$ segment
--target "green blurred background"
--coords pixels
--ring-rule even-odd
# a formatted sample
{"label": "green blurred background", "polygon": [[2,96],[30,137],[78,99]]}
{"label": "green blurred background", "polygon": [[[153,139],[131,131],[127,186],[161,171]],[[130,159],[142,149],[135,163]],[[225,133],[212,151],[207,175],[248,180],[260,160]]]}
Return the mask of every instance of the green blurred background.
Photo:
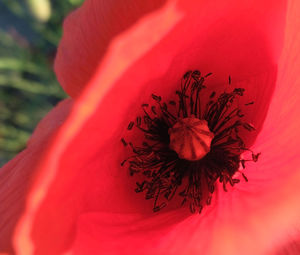
{"label": "green blurred background", "polygon": [[25,148],[28,139],[34,128],[41,119],[56,103],[67,96],[65,94],[59,85],[53,72],[53,63],[57,46],[62,34],[62,23],[65,16],[72,10],[79,6],[85,0],[0,0],[0,165],[2,165],[13,157],[19,152]]}

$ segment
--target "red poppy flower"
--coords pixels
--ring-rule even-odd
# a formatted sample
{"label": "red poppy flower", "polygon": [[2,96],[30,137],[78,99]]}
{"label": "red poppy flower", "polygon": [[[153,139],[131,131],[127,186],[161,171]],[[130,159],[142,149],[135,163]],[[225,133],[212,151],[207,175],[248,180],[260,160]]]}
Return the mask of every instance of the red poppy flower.
{"label": "red poppy flower", "polygon": [[[59,48],[55,68],[59,81],[71,98],[64,101],[51,111],[37,127],[26,149],[4,167],[0,173],[0,199],[1,203],[0,220],[0,249],[5,252],[14,249],[17,254],[223,254],[273,254],[293,236],[299,221],[300,206],[297,194],[300,181],[298,149],[300,124],[299,119],[299,66],[300,24],[298,20],[300,5],[298,1],[220,1],[159,0],[153,1],[103,1],[87,0],[82,7],[71,14],[65,22],[63,38]],[[250,182],[237,184],[227,192],[218,188],[210,207],[206,207],[200,215],[191,213],[184,207],[173,205],[156,214],[152,213],[152,204],[134,192],[135,181],[119,163],[124,159],[125,152],[120,142],[129,121],[139,113],[141,104],[149,100],[149,95],[154,92],[167,99],[175,89],[183,73],[199,68],[203,73],[213,72],[214,76],[207,81],[207,86],[218,91],[223,90],[229,73],[232,77],[232,87],[244,87],[247,92],[243,100],[254,100],[255,104],[246,113],[247,119],[257,127],[257,132],[245,137],[245,141],[253,150],[262,152],[264,156],[255,164],[249,164],[245,171]]]}

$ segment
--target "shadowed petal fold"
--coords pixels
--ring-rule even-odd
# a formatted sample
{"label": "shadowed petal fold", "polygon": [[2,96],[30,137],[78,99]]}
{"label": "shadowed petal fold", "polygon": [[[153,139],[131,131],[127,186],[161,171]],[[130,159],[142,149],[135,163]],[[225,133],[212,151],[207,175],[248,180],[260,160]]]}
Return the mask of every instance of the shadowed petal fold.
{"label": "shadowed petal fold", "polygon": [[63,123],[73,103],[72,100],[68,99],[58,104],[51,112],[50,111],[38,125],[30,139],[25,150],[20,153],[12,160],[3,167],[0,172],[0,205],[1,203],[0,212],[0,252],[10,250],[12,249],[12,245],[11,241],[13,232],[18,219],[24,209],[26,196],[32,180],[34,177],[37,171],[36,167],[41,159],[43,154],[47,151],[47,147],[51,141],[52,136]]}
{"label": "shadowed petal fold", "polygon": [[[287,230],[295,218],[292,214],[280,227],[275,224],[278,219],[270,217],[266,222],[268,229],[260,228],[266,216],[284,205],[298,211],[292,196],[284,202],[275,199],[291,194],[299,179],[292,170],[289,175],[283,174],[282,167],[286,164],[285,159],[298,164],[295,154],[288,156],[281,151],[274,151],[283,157],[274,163],[274,154],[267,151],[274,146],[274,124],[279,125],[283,134],[296,130],[299,126],[289,108],[282,108],[282,102],[297,97],[297,87],[289,68],[288,57],[290,40],[286,39],[279,67],[279,77],[276,81],[278,59],[282,49],[285,18],[285,1],[266,2],[252,1],[245,3],[238,1],[213,1],[208,3],[204,1],[168,1],[158,9],[146,14],[137,22],[132,24],[120,34],[111,41],[109,36],[109,47],[97,52],[96,34],[75,33],[79,46],[88,48],[72,48],[64,50],[72,40],[65,37],[60,48],[56,66],[56,71],[62,84],[71,96],[79,97],[68,118],[57,133],[54,141],[47,149],[47,154],[40,165],[27,201],[27,206],[16,233],[15,243],[18,254],[60,254],[67,250],[74,254],[95,253],[117,254],[121,250],[126,254],[132,254],[134,249],[139,254],[193,254],[201,252],[205,254],[263,254],[280,235],[271,235],[274,230],[282,228]],[[134,193],[134,180],[119,166],[124,157],[124,151],[120,144],[120,140],[129,121],[136,116],[140,106],[153,91],[168,99],[170,92],[175,90],[182,75],[187,70],[196,68],[206,73],[211,71],[216,74],[207,84],[213,89],[223,91],[229,73],[233,78],[233,86],[243,86],[247,92],[246,100],[255,100],[255,109],[247,113],[249,119],[262,131],[254,144],[257,133],[246,141],[265,155],[262,161],[248,170],[250,183],[225,194],[220,188],[211,208],[206,209],[203,214],[190,216],[184,209],[172,210],[153,216],[150,203]],[[78,24],[88,24],[84,21],[90,14],[91,29],[99,23],[91,19],[103,7],[88,0],[82,8],[72,14],[65,24],[65,29],[70,31]],[[280,108],[281,114],[293,124],[284,126],[275,117]],[[284,138],[277,140],[292,149],[298,138],[294,136],[290,144]],[[293,89],[287,93],[284,86],[289,81]],[[274,174],[286,178],[276,179],[272,171],[274,166],[278,169]],[[258,241],[259,245],[248,247],[253,240]],[[67,66],[68,56],[71,64],[71,68]],[[267,122],[262,125],[267,113]],[[299,54],[296,47],[294,54]],[[93,67],[86,66],[85,61]],[[91,45],[86,42],[96,42]]]}
{"label": "shadowed petal fold", "polygon": [[125,1],[121,0],[108,1],[104,0],[89,0],[84,2],[83,6],[69,15],[64,24],[64,34],[59,46],[55,64],[55,69],[59,82],[67,93],[72,97],[78,97],[90,79],[108,50],[110,44],[114,38],[136,24],[142,16],[162,6],[167,0],[136,1],[130,0]]}

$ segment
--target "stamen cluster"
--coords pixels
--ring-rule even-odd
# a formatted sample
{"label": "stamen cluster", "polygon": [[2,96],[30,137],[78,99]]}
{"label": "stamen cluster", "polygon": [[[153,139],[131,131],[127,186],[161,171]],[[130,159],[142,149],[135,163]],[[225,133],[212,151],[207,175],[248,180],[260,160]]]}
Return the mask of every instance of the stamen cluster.
{"label": "stamen cluster", "polygon": [[[226,192],[228,183],[233,186],[241,181],[233,176],[239,171],[241,165],[244,169],[246,161],[257,161],[260,153],[255,154],[247,148],[239,133],[241,128],[251,131],[255,130],[254,126],[244,121],[242,112],[238,107],[234,107],[234,103],[237,98],[243,96],[245,89],[236,87],[232,92],[223,92],[217,99],[215,91],[210,95],[206,104],[201,103],[200,96],[202,90],[206,88],[204,81],[211,73],[204,76],[197,70],[188,72],[182,77],[181,89],[177,91],[178,101],[163,102],[161,97],[153,94],[152,97],[157,105],[142,104],[143,116],[138,116],[135,121],[130,122],[127,129],[131,131],[134,127],[142,132],[144,136],[144,141],[140,147],[126,142],[124,138],[120,139],[123,144],[131,147],[133,155],[122,162],[121,166],[128,162],[130,176],[137,174],[144,176],[144,181],[136,183],[136,193],[145,192],[145,199],[154,199],[153,211],[156,212],[165,207],[176,194],[182,197],[181,205],[188,204],[191,212],[201,212],[204,205],[210,205],[217,181],[221,182]],[[191,116],[207,122],[209,129],[214,135],[209,152],[201,159],[194,161],[179,158],[176,152],[169,147],[170,139],[168,131],[180,120]],[[252,159],[246,160],[241,158],[241,154],[249,150],[252,154]],[[247,178],[241,171],[241,176],[248,182]],[[245,105],[252,105],[252,101]]]}

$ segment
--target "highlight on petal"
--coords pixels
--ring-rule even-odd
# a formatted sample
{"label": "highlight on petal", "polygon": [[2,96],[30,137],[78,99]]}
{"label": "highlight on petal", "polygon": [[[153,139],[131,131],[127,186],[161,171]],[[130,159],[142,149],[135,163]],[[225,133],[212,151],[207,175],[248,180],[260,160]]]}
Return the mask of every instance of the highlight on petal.
{"label": "highlight on petal", "polygon": [[[193,254],[202,252],[206,254],[261,254],[270,248],[271,243],[281,238],[281,234],[274,235],[274,230],[288,230],[298,210],[293,193],[300,179],[292,169],[298,162],[294,155],[290,158],[294,164],[288,167],[290,176],[284,175],[282,169],[287,155],[280,151],[282,160],[274,161],[274,136],[273,125],[278,108],[298,91],[282,92],[286,87],[278,80],[276,89],[267,120],[254,147],[264,151],[269,148],[270,152],[263,162],[248,171],[253,184],[243,186],[225,194],[220,189],[212,208],[207,210],[200,216],[191,216],[182,210],[171,210],[155,216],[151,213],[151,205],[135,194],[132,188],[134,182],[119,165],[124,156],[120,141],[123,129],[136,114],[135,110],[154,90],[166,97],[178,84],[181,75],[188,69],[198,68],[205,73],[212,71],[217,75],[210,85],[213,89],[224,84],[229,74],[239,82],[245,83],[251,97],[257,102],[256,116],[249,115],[258,126],[262,126],[275,85],[276,66],[281,51],[285,10],[285,1],[269,2],[250,1],[245,5],[237,1],[217,1],[213,4],[203,2],[194,4],[186,1],[171,1],[159,10],[147,15],[113,41],[91,80],[73,108],[69,117],[57,134],[39,168],[28,198],[25,212],[18,226],[14,240],[17,254],[60,254],[68,250],[73,255],[88,251],[99,253],[117,254],[121,249],[129,255],[135,247],[144,254]],[[273,210],[279,212],[280,208],[286,208],[287,217],[281,221],[281,226],[275,224],[280,218],[277,214],[271,218]],[[273,183],[273,167],[279,167],[275,175],[286,177]],[[288,67],[282,82],[293,81]],[[290,108],[281,110],[289,120]],[[292,129],[300,128],[291,116]],[[281,124],[281,133],[288,132],[287,125]],[[280,141],[286,146],[288,142],[282,137]],[[297,137],[289,145],[292,150]],[[256,168],[264,168],[258,176]],[[249,245],[254,239],[259,245]],[[299,86],[292,82],[294,91]],[[81,22],[79,14],[74,21]],[[266,137],[273,141],[265,144]],[[288,196],[288,200],[277,199]],[[86,1],[86,6],[94,1]],[[267,228],[260,227],[265,222]],[[279,76],[283,73],[281,65]],[[262,114],[257,112],[263,108]],[[285,43],[286,55],[288,48]],[[289,206],[295,210],[288,210]],[[275,105],[274,100],[279,100]]]}
{"label": "highlight on petal", "polygon": [[14,229],[21,214],[24,209],[26,196],[27,195],[30,184],[36,173],[36,169],[35,167],[45,152],[48,144],[51,142],[51,137],[56,130],[58,129],[65,119],[72,105],[72,100],[67,99],[56,106],[39,124],[35,130],[28,143],[26,149],[19,154],[2,168],[0,172],[0,201],[1,205],[0,214],[0,252],[5,251],[12,251],[12,245],[11,241]]}
{"label": "highlight on petal", "polygon": [[[247,113],[249,119],[259,131],[265,117],[275,84],[276,74],[276,64],[282,44],[285,7],[285,0],[273,2],[267,1],[258,4],[256,0],[248,1],[244,3],[234,0],[227,1],[214,1],[210,3],[190,1],[173,1],[181,12],[186,12],[184,20],[178,24],[158,46],[149,53],[147,71],[144,75],[152,77],[149,83],[176,84],[182,74],[189,69],[198,69],[205,73],[214,72],[214,78],[210,87],[217,87],[221,84],[226,84],[228,75],[232,76],[235,86],[242,84],[247,91],[244,100],[252,99],[256,102],[251,113]],[[58,51],[55,69],[60,82],[67,92],[73,97],[77,97],[90,79],[105,55],[110,50],[109,45],[117,35],[122,35],[126,28],[133,27],[137,22],[138,17],[156,8],[163,6],[166,1],[151,1],[151,4],[140,1],[109,1],[94,1],[90,0],[85,2],[83,6],[69,16],[65,23],[64,30],[64,36]],[[121,54],[131,55],[135,47],[125,49]],[[163,72],[167,72],[168,67],[168,75],[157,75]],[[253,143],[254,138],[249,138],[249,144]],[[148,33],[148,37],[152,37],[152,33]],[[133,42],[135,46],[140,45]],[[263,84],[261,87],[256,84]]]}
{"label": "highlight on petal", "polygon": [[55,65],[55,69],[59,82],[67,93],[72,97],[78,97],[81,93],[87,83],[92,77],[98,66],[108,50],[110,44],[114,38],[135,25],[142,16],[163,6],[167,0],[153,0],[149,1],[121,0],[108,1],[104,0],[89,0],[84,2],[83,6],[69,15],[64,24],[64,34],[58,50]]}
{"label": "highlight on petal", "polygon": [[[174,9],[174,5],[170,4],[168,6],[154,14],[149,20],[145,20],[133,30],[128,32],[111,46],[110,53],[102,65],[101,70],[93,80],[83,96],[77,102],[69,118],[57,135],[56,140],[49,149],[49,154],[39,167],[40,171],[28,200],[28,210],[21,222],[21,226],[17,232],[16,249],[19,254],[31,254],[34,250],[39,254],[58,254],[68,247],[73,238],[76,219],[83,210],[91,210],[91,208],[104,208],[108,210],[112,206],[123,212],[122,203],[128,207],[128,189],[119,184],[126,183],[127,173],[123,172],[116,179],[112,178],[117,174],[115,170],[120,166],[117,157],[111,157],[119,144],[119,139],[113,136],[123,118],[114,118],[119,115],[116,111],[130,108],[127,100],[123,101],[119,98],[129,90],[123,84],[121,89],[111,98],[104,97],[112,84],[116,83],[120,78],[123,72],[142,55],[153,47],[178,21],[180,16]],[[113,101],[114,107],[108,111],[98,110],[105,116],[100,116],[97,122],[83,126],[95,113],[100,101],[102,106],[110,108]],[[82,137],[80,133],[86,135],[86,128],[96,136],[92,137]],[[132,99],[138,89],[138,86],[134,86],[130,95]],[[64,199],[64,206],[57,206],[57,199]],[[111,172],[106,170],[113,166],[109,160],[113,161],[114,166]],[[64,177],[57,183],[57,174]],[[153,33],[149,37],[148,32],[151,27]],[[91,153],[82,153],[81,149]],[[131,42],[139,42],[138,46]],[[134,203],[141,208],[140,203]],[[62,215],[58,220],[57,215]],[[56,187],[52,187],[53,183]]]}

